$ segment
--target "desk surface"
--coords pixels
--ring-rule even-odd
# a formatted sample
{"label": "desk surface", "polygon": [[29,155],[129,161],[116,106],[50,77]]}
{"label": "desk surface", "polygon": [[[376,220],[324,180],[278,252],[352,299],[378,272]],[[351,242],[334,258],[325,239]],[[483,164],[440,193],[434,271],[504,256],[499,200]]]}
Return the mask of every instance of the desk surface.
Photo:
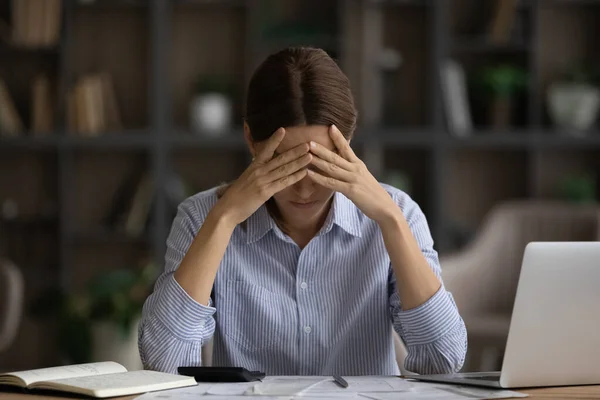
{"label": "desk surface", "polygon": [[[524,393],[531,395],[527,399],[537,400],[538,399],[600,399],[600,385],[594,386],[561,387],[551,388],[522,390],[518,391]],[[31,395],[12,393],[0,393],[0,400],[72,400],[77,397],[60,397],[43,395]],[[134,400],[139,395],[133,395],[124,397],[112,398],[110,400]]]}

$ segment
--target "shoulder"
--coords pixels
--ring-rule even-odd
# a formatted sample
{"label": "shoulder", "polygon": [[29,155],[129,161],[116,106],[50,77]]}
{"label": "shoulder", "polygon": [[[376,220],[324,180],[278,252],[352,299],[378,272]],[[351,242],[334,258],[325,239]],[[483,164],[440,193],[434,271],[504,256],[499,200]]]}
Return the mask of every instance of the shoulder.
{"label": "shoulder", "polygon": [[425,220],[425,216],[420,206],[409,194],[391,185],[380,182],[381,186],[385,189],[402,211],[405,218],[410,226]]}
{"label": "shoulder", "polygon": [[188,197],[179,204],[178,209],[178,215],[183,218],[187,218],[194,225],[199,227],[204,221],[209,212],[214,206],[218,200],[217,193],[220,187],[214,187],[204,191],[202,191]]}

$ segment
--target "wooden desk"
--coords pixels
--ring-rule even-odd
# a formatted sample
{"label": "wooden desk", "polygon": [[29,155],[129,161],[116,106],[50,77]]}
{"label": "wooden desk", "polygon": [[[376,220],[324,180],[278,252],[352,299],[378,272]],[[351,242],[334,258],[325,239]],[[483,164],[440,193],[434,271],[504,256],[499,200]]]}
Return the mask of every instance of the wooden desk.
{"label": "wooden desk", "polygon": [[[535,400],[542,399],[600,399],[600,385],[595,386],[562,387],[524,390],[518,391],[530,395],[527,399]],[[0,400],[71,400],[80,398],[75,396],[63,397],[40,395],[30,395],[15,393],[0,393]],[[124,397],[110,398],[109,400],[134,400],[139,395],[133,395]],[[252,396],[247,398],[251,400]],[[89,398],[84,399],[89,400]]]}

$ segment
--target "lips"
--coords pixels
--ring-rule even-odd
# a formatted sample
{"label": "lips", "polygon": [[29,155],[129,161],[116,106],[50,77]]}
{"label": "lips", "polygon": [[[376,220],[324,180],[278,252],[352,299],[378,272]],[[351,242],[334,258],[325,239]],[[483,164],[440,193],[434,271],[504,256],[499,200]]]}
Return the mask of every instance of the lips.
{"label": "lips", "polygon": [[302,209],[306,209],[314,207],[318,202],[317,201],[307,202],[296,202],[292,201],[290,202],[294,207]]}

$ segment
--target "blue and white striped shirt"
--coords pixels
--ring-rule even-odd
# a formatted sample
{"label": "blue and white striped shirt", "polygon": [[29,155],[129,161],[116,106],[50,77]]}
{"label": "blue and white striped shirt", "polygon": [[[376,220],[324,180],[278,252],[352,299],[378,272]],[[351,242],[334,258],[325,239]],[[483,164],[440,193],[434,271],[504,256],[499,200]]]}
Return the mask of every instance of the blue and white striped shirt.
{"label": "blue and white striped shirt", "polygon": [[[415,309],[402,310],[389,257],[378,225],[366,216],[344,195],[336,192],[330,211],[320,231],[303,250],[277,227],[264,205],[245,222],[235,228],[216,277],[209,307],[198,303],[183,290],[173,276],[209,211],[217,201],[216,188],[189,197],[180,205],[167,241],[166,265],[144,307],[139,333],[140,354],[145,368],[175,373],[178,366],[201,365],[201,346],[214,337],[213,365],[243,367],[276,375],[396,375],[400,373],[395,357],[392,328],[396,330],[407,346],[406,370],[420,373],[445,373],[459,370],[463,363],[467,344],[466,329],[450,293],[442,286],[434,296]],[[418,205],[405,193],[388,185],[384,185],[403,212],[431,268],[440,276],[440,266],[425,217]]]}

